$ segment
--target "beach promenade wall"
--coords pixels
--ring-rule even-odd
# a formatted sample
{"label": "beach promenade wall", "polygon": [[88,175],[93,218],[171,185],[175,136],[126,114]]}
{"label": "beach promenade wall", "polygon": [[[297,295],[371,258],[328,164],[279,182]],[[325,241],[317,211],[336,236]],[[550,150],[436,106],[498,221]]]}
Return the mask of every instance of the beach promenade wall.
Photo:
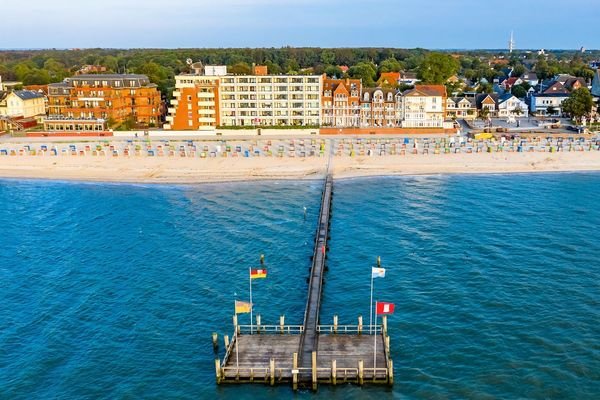
{"label": "beach promenade wall", "polygon": [[457,134],[457,129],[431,128],[335,128],[320,128],[320,134],[325,135],[359,135],[361,136],[373,134],[382,135],[393,135],[397,134],[399,135],[430,134]]}

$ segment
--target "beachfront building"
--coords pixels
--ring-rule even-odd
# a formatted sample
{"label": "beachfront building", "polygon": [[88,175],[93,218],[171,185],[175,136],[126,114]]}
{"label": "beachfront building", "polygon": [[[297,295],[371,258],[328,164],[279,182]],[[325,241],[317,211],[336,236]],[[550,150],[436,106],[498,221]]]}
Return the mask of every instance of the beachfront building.
{"label": "beachfront building", "polygon": [[473,98],[461,97],[448,97],[446,101],[446,118],[457,119],[469,119],[474,120],[477,116],[477,109]]}
{"label": "beachfront building", "polygon": [[221,125],[225,127],[254,126],[317,126],[321,124],[321,109],[322,75],[228,75],[220,79],[220,103]]}
{"label": "beachfront building", "polygon": [[489,118],[498,117],[498,111],[497,107],[498,103],[498,95],[495,93],[482,93],[475,96],[475,102],[477,110],[479,115],[485,115]]}
{"label": "beachfront building", "polygon": [[363,90],[360,104],[361,112],[361,126],[366,127],[396,127],[400,126],[401,115],[400,114],[400,94],[396,89],[373,88],[367,88]]}
{"label": "beachfront building", "polygon": [[186,74],[188,75],[179,75],[175,77],[176,84],[175,88],[166,119],[167,123],[164,125],[164,129],[181,130],[213,130],[220,124],[219,105],[219,75],[210,76]]}
{"label": "beachfront building", "polygon": [[498,97],[498,111],[497,113],[498,117],[528,117],[529,108],[526,102],[518,98],[510,93],[507,93]]}
{"label": "beachfront building", "polygon": [[56,121],[73,120],[82,121],[101,120],[109,122],[113,126],[117,126],[129,121],[133,125],[143,127],[152,127],[159,124],[161,115],[161,100],[160,93],[156,85],[151,83],[146,75],[118,74],[91,74],[89,75],[80,75],[65,79],[63,82],[50,84],[48,90],[48,124],[52,125]]}
{"label": "beachfront building", "polygon": [[30,118],[38,116],[42,116],[46,114],[46,109],[44,95],[36,91],[24,90],[17,90],[9,92],[0,92],[0,116],[25,118]]}
{"label": "beachfront building", "polygon": [[[268,75],[265,66],[254,66],[253,75],[208,75],[207,73],[215,70],[214,66],[205,66],[202,75],[195,73],[176,76],[176,86],[165,129],[184,130],[209,130],[217,127],[276,126],[317,126],[321,124],[321,108],[322,76],[312,75]],[[223,65],[218,71],[223,71]]]}
{"label": "beachfront building", "polygon": [[402,121],[401,126],[407,128],[421,128],[425,127],[432,128],[443,128],[446,111],[446,89],[444,85],[416,85],[415,88],[404,91],[399,99],[400,100],[399,109],[399,117]]}
{"label": "beachfront building", "polygon": [[562,115],[562,102],[571,96],[567,93],[533,93],[530,98],[530,110],[532,114],[547,116],[558,116]]}
{"label": "beachfront building", "polygon": [[359,127],[361,118],[360,95],[362,91],[362,84],[360,79],[332,79],[323,74],[322,111],[321,122],[322,126],[341,127]]}

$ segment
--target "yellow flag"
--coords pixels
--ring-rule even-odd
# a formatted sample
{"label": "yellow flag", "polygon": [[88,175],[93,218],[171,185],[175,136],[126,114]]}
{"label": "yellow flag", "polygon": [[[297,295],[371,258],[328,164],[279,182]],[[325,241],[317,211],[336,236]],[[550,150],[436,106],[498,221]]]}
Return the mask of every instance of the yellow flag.
{"label": "yellow flag", "polygon": [[235,304],[235,312],[236,314],[245,313],[250,313],[252,306],[252,304],[248,302],[238,301],[236,299]]}

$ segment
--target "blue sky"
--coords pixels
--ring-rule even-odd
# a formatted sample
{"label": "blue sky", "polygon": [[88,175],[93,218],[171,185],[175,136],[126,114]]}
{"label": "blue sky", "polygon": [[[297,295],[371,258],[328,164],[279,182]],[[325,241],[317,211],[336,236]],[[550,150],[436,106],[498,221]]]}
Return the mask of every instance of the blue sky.
{"label": "blue sky", "polygon": [[589,49],[600,49],[600,0],[434,0],[418,1],[396,0],[90,0],[31,0],[24,2],[4,0],[0,14],[0,48],[165,47],[267,47],[296,46],[331,47],[380,46],[406,48],[506,48],[510,32],[514,31],[517,48],[575,49],[584,46]]}

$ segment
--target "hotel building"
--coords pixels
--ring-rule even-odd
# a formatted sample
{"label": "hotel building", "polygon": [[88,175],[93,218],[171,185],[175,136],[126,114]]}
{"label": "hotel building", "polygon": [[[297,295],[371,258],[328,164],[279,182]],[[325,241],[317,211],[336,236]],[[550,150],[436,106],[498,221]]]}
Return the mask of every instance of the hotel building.
{"label": "hotel building", "polygon": [[[146,75],[116,74],[91,74],[66,78],[63,82],[50,84],[48,90],[48,117],[45,123],[48,130],[78,130],[77,126],[82,126],[82,121],[93,121],[94,126],[110,120],[116,125],[131,119],[139,126],[145,127],[157,125],[160,121],[161,111],[161,97],[156,85],[151,83]],[[73,124],[68,123],[73,120]]]}

